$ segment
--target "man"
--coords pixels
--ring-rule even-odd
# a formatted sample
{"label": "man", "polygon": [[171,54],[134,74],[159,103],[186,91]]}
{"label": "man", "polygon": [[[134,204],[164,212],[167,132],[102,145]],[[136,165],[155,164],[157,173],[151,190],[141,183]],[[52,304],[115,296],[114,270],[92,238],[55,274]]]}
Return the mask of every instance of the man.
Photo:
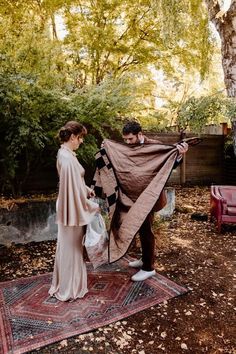
{"label": "man", "polygon": [[[154,264],[155,254],[155,237],[152,230],[152,226],[154,217],[154,211],[160,210],[165,204],[163,192],[162,192],[156,205],[147,216],[140,228],[138,232],[139,232],[142,252],[142,258],[131,262],[129,262],[129,266],[135,268],[141,268],[136,274],[132,276],[132,281],[142,281],[151,277],[155,274]],[[161,143],[160,141],[149,139],[145,136],[143,134],[141,126],[138,122],[134,121],[130,121],[125,124],[122,131],[122,135],[125,143],[129,145],[137,145],[149,143]],[[179,154],[173,167],[175,167],[181,162],[183,154],[187,153],[188,147],[188,143],[182,143],[176,145]],[[134,190],[136,187],[134,184]]]}
{"label": "man", "polygon": [[173,168],[178,164],[181,159],[183,154],[188,150],[188,145],[185,143],[175,145],[171,144],[164,144],[157,140],[149,139],[143,135],[141,125],[135,121],[129,121],[124,127],[122,132],[125,143],[121,143],[108,139],[104,140],[102,148],[96,155],[96,169],[93,180],[92,185],[95,192],[98,197],[106,199],[110,221],[109,239],[108,246],[108,262],[113,263],[125,256],[136,234],[139,233],[141,242],[142,254],[142,259],[130,262],[130,266],[136,268],[141,268],[139,272],[131,277],[133,281],[142,281],[154,275],[154,261],[155,239],[152,228],[154,212],[162,209],[166,203],[166,197],[163,190]]}

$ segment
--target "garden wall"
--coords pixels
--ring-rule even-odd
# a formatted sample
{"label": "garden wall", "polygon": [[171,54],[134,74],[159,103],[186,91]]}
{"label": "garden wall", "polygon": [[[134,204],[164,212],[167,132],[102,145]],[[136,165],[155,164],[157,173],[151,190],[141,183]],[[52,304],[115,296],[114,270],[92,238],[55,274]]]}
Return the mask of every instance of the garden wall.
{"label": "garden wall", "polygon": [[55,197],[48,200],[38,200],[34,199],[26,201],[17,201],[10,203],[5,208],[1,207],[0,210],[0,245],[9,245],[13,242],[17,244],[20,243],[25,243],[33,241],[42,241],[55,239],[57,234],[57,226],[55,223]]}

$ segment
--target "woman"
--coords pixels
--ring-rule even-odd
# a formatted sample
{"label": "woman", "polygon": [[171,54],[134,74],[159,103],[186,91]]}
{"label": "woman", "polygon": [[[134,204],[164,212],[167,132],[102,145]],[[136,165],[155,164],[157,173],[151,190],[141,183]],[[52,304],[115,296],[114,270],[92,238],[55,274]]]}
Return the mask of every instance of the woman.
{"label": "woman", "polygon": [[83,138],[87,131],[85,127],[79,123],[74,121],[69,121],[59,130],[59,138],[62,144],[57,155],[57,168],[59,176],[59,190],[57,202],[57,210],[58,238],[56,251],[52,284],[48,293],[62,301],[73,300],[81,298],[88,292],[87,285],[87,272],[85,263],[83,257],[83,237],[85,233],[85,225],[91,222],[94,215],[98,210],[99,206],[88,198],[94,196],[94,192],[85,185],[84,176],[84,170],[77,159],[75,152],[83,142]]}

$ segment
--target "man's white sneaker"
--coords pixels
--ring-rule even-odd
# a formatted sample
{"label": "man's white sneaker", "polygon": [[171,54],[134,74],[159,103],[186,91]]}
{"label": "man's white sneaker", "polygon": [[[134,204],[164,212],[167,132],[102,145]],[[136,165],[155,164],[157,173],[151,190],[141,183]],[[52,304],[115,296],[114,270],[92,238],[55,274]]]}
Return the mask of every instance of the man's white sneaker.
{"label": "man's white sneaker", "polygon": [[155,270],[151,271],[147,271],[141,270],[131,277],[131,279],[134,281],[143,281],[155,275],[156,274]]}
{"label": "man's white sneaker", "polygon": [[143,265],[143,263],[141,259],[133,261],[131,261],[129,262],[129,266],[133,268],[141,268]]}

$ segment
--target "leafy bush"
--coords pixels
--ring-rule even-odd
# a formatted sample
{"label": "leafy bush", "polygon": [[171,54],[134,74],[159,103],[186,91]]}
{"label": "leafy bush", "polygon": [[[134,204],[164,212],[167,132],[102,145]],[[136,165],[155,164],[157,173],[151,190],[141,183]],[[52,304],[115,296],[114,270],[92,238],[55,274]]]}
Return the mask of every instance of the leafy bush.
{"label": "leafy bush", "polygon": [[86,143],[78,152],[80,160],[91,166],[95,153],[103,138],[111,131],[119,132],[123,116],[132,111],[133,98],[131,94],[132,88],[128,80],[108,80],[99,85],[88,87],[66,95],[55,90],[48,90],[39,86],[36,79],[31,77],[15,75],[0,75],[0,133],[2,138],[0,142],[0,150],[1,180],[2,192],[10,191],[14,195],[21,194],[24,185],[32,174],[48,166],[54,166],[58,144],[55,137],[59,128],[70,120],[78,120],[88,128],[89,133],[86,139]]}
{"label": "leafy bush", "polygon": [[181,106],[178,112],[177,117],[177,124],[180,130],[184,130],[188,128],[193,131],[197,132],[202,130],[205,125],[210,124],[218,123],[223,120],[227,119],[226,106],[227,108],[227,100],[221,97],[217,96],[203,96],[199,98],[191,97]]}

